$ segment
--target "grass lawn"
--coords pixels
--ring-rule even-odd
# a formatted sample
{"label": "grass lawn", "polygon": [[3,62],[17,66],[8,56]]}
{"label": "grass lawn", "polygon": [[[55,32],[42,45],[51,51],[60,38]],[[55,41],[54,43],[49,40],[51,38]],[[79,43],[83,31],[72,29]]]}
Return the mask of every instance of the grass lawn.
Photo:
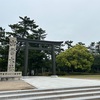
{"label": "grass lawn", "polygon": [[89,79],[100,80],[100,75],[65,75],[67,76],[62,76],[60,77],[72,78],[74,78],[85,79]]}

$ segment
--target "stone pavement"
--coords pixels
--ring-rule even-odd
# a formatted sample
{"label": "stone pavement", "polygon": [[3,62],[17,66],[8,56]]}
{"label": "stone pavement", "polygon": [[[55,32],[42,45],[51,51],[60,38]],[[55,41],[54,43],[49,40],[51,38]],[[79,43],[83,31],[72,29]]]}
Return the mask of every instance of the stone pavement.
{"label": "stone pavement", "polygon": [[[36,76],[31,76],[33,77],[27,76],[28,77],[23,77],[22,80],[24,81],[21,81],[26,83],[21,85],[29,84],[34,87],[34,86],[37,88],[23,90],[19,90],[5,91],[0,91],[0,100],[100,100],[100,81],[98,80],[92,80],[82,79],[66,78],[56,77]],[[15,83],[19,81],[14,81]]]}
{"label": "stone pavement", "polygon": [[48,76],[49,77],[43,76],[29,76],[31,77],[26,76],[28,77],[24,77],[21,79],[28,83],[34,86],[39,89],[47,89],[62,88],[76,87],[91,86],[96,86],[100,85],[100,81],[99,80],[95,80],[83,79],[67,78],[58,77],[54,77]]}

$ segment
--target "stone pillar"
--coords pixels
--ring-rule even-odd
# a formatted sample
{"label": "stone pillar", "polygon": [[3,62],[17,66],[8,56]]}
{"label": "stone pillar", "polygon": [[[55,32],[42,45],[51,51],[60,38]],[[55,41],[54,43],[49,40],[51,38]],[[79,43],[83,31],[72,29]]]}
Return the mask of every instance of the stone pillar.
{"label": "stone pillar", "polygon": [[55,75],[56,75],[56,70],[55,57],[55,48],[53,44],[52,47],[52,52],[51,50],[52,54],[52,72],[53,70],[52,74]]}
{"label": "stone pillar", "polygon": [[24,63],[23,72],[23,76],[27,76],[27,72],[28,64],[28,42],[26,42],[25,45],[25,54]]}
{"label": "stone pillar", "polygon": [[9,40],[9,50],[8,63],[7,71],[10,72],[15,72],[15,65],[16,51],[16,47],[17,39],[14,37],[10,37]]}

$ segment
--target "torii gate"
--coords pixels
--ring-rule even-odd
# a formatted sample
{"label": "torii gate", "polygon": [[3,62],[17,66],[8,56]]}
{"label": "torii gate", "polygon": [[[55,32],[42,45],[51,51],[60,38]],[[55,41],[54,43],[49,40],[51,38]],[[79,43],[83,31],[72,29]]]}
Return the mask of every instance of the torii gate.
{"label": "torii gate", "polygon": [[[52,74],[55,75],[56,75],[56,70],[55,57],[55,51],[61,50],[59,49],[61,48],[57,49],[56,50],[55,46],[62,46],[60,45],[64,42],[62,41],[57,41],[59,42],[54,41],[50,41],[40,40],[36,40],[21,38],[17,37],[17,41],[20,42],[24,42],[25,44],[25,56],[24,65],[23,72],[23,76],[27,76],[28,60],[28,51],[29,49],[40,50],[48,50],[49,51],[50,50],[51,51],[52,61],[52,72],[53,70]],[[31,47],[30,48],[29,43],[36,44],[40,45],[38,46],[40,47]],[[41,46],[44,45],[48,45],[52,48],[45,48]]]}

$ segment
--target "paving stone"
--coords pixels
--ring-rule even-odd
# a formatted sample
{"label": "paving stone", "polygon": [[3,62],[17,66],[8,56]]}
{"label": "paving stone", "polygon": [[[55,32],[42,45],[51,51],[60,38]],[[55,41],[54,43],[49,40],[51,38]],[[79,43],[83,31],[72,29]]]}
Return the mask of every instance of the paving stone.
{"label": "paving stone", "polygon": [[0,100],[100,100],[100,81],[98,80],[94,80],[78,79],[67,78],[53,77],[23,77],[22,81],[23,80],[27,82],[27,83],[36,87],[36,89],[24,90],[8,91],[4,91],[0,92]]}
{"label": "paving stone", "polygon": [[48,77],[40,76],[42,77],[35,76],[33,77],[24,77],[23,80],[32,85],[39,89],[49,89],[54,88],[52,89],[57,88],[61,88],[74,87],[89,86],[93,86],[100,85],[100,81],[99,80],[95,80],[81,79],[67,78],[53,77]]}

